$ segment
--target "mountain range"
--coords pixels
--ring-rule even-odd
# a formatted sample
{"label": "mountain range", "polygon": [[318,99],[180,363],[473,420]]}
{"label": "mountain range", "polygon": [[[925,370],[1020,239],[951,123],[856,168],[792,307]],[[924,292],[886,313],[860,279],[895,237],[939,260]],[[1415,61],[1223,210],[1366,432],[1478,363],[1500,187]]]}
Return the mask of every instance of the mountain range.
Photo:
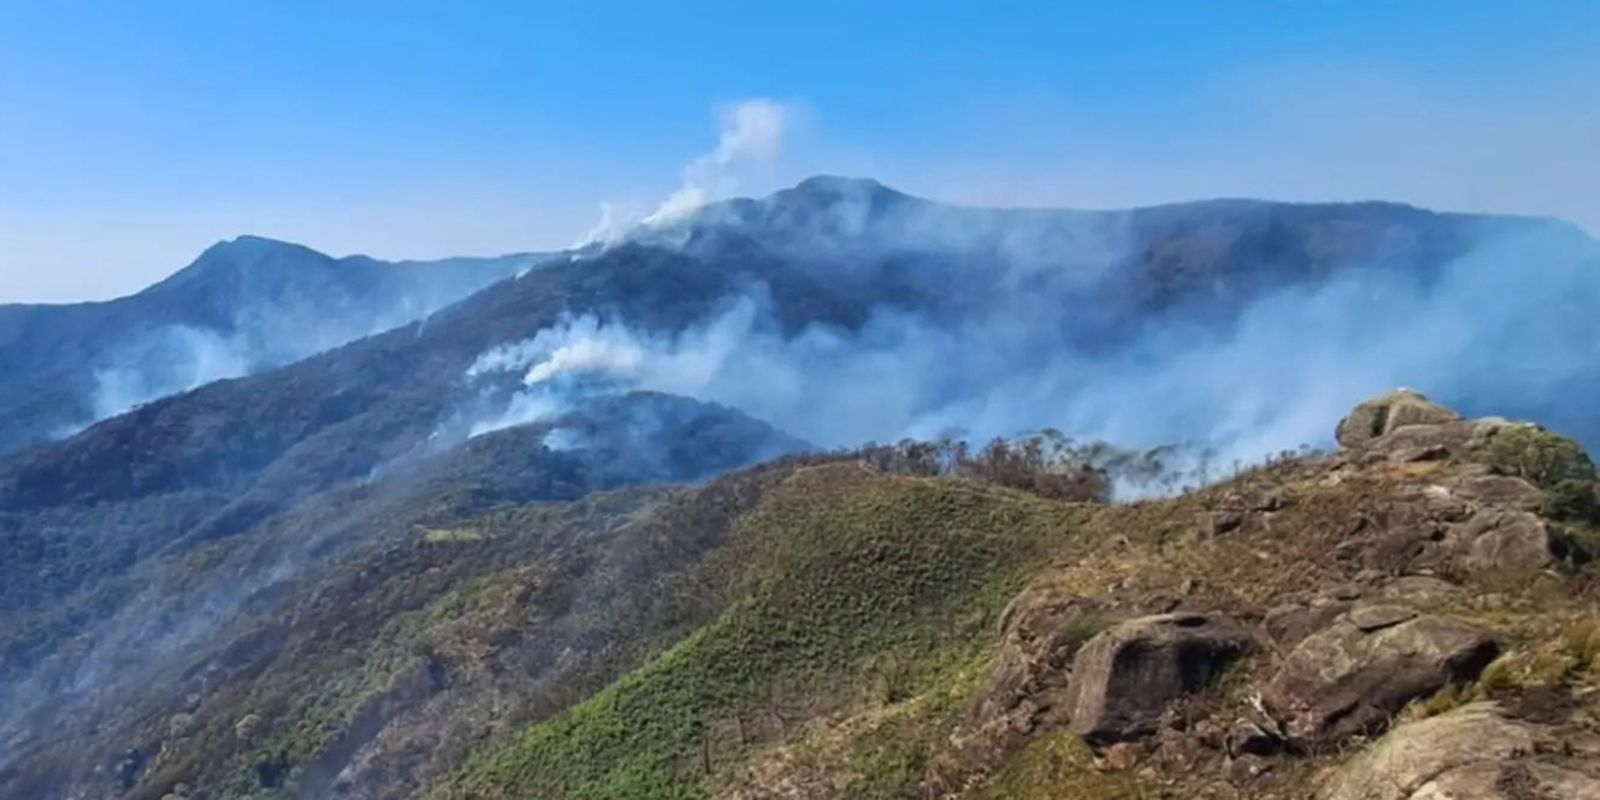
{"label": "mountain range", "polygon": [[[1301,204],[1226,199],[1110,212],[959,208],[912,197],[869,180],[817,177],[764,198],[731,200],[609,243],[553,254],[390,264],[248,237],[217,245],[175,276],[122,301],[61,307],[0,306],[0,586],[0,794],[17,798],[478,797],[1004,797],[1089,780],[1096,798],[1195,788],[1164,760],[1191,746],[1197,773],[1267,796],[1304,796],[1306,770],[1341,766],[1349,736],[1381,733],[1397,708],[1336,734],[1279,707],[1249,718],[1268,754],[1235,750],[1241,696],[1203,692],[1212,675],[1174,677],[1194,712],[1167,747],[1171,719],[1085,728],[1078,649],[1180,609],[1220,633],[1200,644],[1169,632],[1159,642],[1249,667],[1235,688],[1269,682],[1302,639],[1259,633],[1279,605],[1354,612],[1389,597],[1399,577],[1431,577],[1440,597],[1395,606],[1493,627],[1471,598],[1492,591],[1480,541],[1494,532],[1509,572],[1555,575],[1502,591],[1508,616],[1482,637],[1521,666],[1582,629],[1595,509],[1593,467],[1573,443],[1600,443],[1600,422],[1584,399],[1600,385],[1600,246],[1572,226],[1546,219],[1439,213],[1391,203]],[[1471,416],[1507,413],[1573,438],[1499,422],[1468,425],[1432,403],[1379,407],[1380,442],[1350,439],[1332,455],[1334,423],[1362,398],[1406,383]],[[1437,687],[1462,701],[1520,702],[1539,682],[1478,685],[1488,664],[1451,665]],[[1254,550],[1308,561],[1354,521],[1352,555],[1290,577],[1249,569]],[[1438,429],[1437,442],[1390,437],[1405,412]],[[1582,707],[1537,733],[1575,741]],[[1156,779],[1106,759],[1163,759]],[[1549,685],[1581,686],[1595,674],[1574,665]],[[1235,762],[1277,771],[1264,783],[1232,773]],[[1483,473],[1522,482],[1491,498]],[[1466,510],[1428,506],[1435,484]],[[1559,657],[1593,658],[1585,638]],[[1556,597],[1536,620],[1533,591]],[[1528,552],[1529,525],[1550,535]]]}
{"label": "mountain range", "polygon": [[92,423],[156,399],[218,380],[253,374],[426,316],[484,287],[537,265],[544,256],[525,254],[497,258],[388,263],[361,256],[336,259],[300,246],[249,235],[211,246],[187,267],[137,294],[109,301],[66,305],[0,305],[0,453],[64,438]]}

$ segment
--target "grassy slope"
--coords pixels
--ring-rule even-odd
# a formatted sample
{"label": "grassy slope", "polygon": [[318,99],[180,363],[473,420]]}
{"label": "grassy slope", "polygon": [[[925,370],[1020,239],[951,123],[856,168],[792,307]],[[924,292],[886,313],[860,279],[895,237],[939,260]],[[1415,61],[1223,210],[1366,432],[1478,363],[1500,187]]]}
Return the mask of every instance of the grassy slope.
{"label": "grassy slope", "polygon": [[[731,517],[759,498],[774,474],[756,469],[718,481],[699,490],[640,488],[597,493],[571,503],[533,504],[424,526],[400,521],[389,542],[342,565],[294,608],[295,623],[272,632],[282,638],[194,711],[205,727],[159,748],[166,753],[141,782],[135,796],[158,798],[180,782],[214,788],[222,798],[325,795],[337,769],[382,729],[407,735],[423,732],[430,753],[397,771],[401,785],[426,777],[453,752],[506,725],[541,717],[603,686],[662,640],[677,638],[710,615],[693,599],[652,592],[654,585],[722,543]],[[261,722],[250,737],[235,736],[235,722],[251,714]],[[443,721],[427,717],[434,699],[449,705],[450,717]],[[562,666],[562,652],[578,656],[575,669]]]}
{"label": "grassy slope", "polygon": [[[607,510],[603,493],[569,505],[535,506],[514,519],[502,514],[478,521],[487,509],[538,500],[561,501],[627,484],[656,480],[682,480],[728,469],[767,454],[778,436],[766,427],[722,409],[640,393],[597,405],[573,423],[617,434],[591,437],[595,447],[559,453],[540,446],[543,429],[516,428],[477,438],[457,451],[394,468],[385,480],[342,486],[252,529],[249,535],[224,538],[161,554],[119,580],[93,584],[95,611],[116,621],[99,625],[76,604],[62,604],[25,620],[31,625],[0,626],[1,659],[21,673],[28,665],[11,653],[55,648],[56,661],[32,671],[46,679],[70,680],[78,664],[108,671],[96,691],[128,695],[118,702],[42,703],[30,720],[17,720],[29,737],[6,755],[23,759],[30,751],[53,751],[64,756],[51,772],[85,762],[85,744],[104,742],[118,754],[90,758],[115,761],[131,749],[164,754],[163,773],[187,773],[194,763],[220,764],[234,745],[233,722],[249,713],[282,712],[288,697],[306,708],[293,716],[313,721],[236,771],[247,774],[257,762],[295,765],[314,758],[321,747],[344,736],[342,717],[372,702],[390,682],[406,683],[431,668],[414,645],[400,649],[370,638],[393,618],[413,611],[464,579],[516,567],[562,575],[584,564],[567,540],[606,536],[610,518],[630,510]],[[198,729],[181,748],[151,742],[169,733],[169,719],[198,718]],[[454,541],[445,532],[456,522],[493,527],[493,542]],[[661,423],[649,433],[677,444],[672,450],[631,436],[636,416]],[[659,460],[619,459],[613,451],[630,447],[668,451]],[[235,698],[209,699],[216,687]],[[700,551],[678,539],[686,555]],[[321,673],[340,676],[321,686]],[[86,741],[63,744],[81,733]],[[91,635],[73,635],[81,624]]]}
{"label": "grassy slope", "polygon": [[715,620],[594,697],[503,747],[473,760],[452,784],[436,793],[440,798],[601,797],[675,798],[705,796],[727,765],[761,746],[763,736],[726,736],[729,727],[755,727],[762,716],[787,714],[800,721],[836,716],[926,691],[971,665],[992,627],[992,620],[1027,576],[1039,567],[1052,541],[1071,536],[1082,510],[1005,490],[939,479],[890,478],[852,463],[802,469],[738,526],[733,544],[702,565],[728,586],[730,605]]}
{"label": "grassy slope", "polygon": [[[439,800],[522,798],[909,798],[929,796],[930,775],[944,781],[953,736],[967,725],[1002,643],[995,622],[1021,590],[1092,599],[1108,621],[1158,610],[1172,600],[1254,621],[1285,595],[1339,586],[1362,566],[1328,557],[1360,518],[1374,535],[1416,526],[1402,499],[1462,468],[1455,460],[1338,469],[1330,458],[1281,462],[1181,498],[1107,507],[1065,503],[964,480],[886,475],[854,461],[792,462],[740,472],[695,489],[628,490],[462,518],[440,513],[421,526],[402,521],[383,548],[343,564],[294,607],[295,623],[241,636],[202,675],[218,688],[190,712],[150,715],[146,751],[159,755],[131,796],[156,800],[183,782],[217,798],[334,796],[335,776],[365,747],[392,773],[361,777],[356,797],[427,796]],[[1458,702],[1543,686],[1600,686],[1600,638],[1592,568],[1515,580],[1461,576],[1465,591],[1426,608],[1494,630],[1508,643],[1508,654],[1477,683],[1418,704],[1410,715],[1436,713]],[[1189,796],[1195,776],[1108,770],[1070,734],[1042,729],[1027,746],[953,777],[978,798]],[[1572,480],[1594,488],[1593,468],[1571,447],[1541,435],[1499,440],[1496,450],[1469,455],[1540,484],[1551,517],[1573,532],[1590,531],[1596,511],[1572,508]],[[1250,797],[1303,797],[1312,775],[1337,757],[1281,759]],[[1278,510],[1251,516],[1228,536],[1209,533],[1214,514],[1270,496]],[[1209,700],[1225,721],[1246,689],[1270,664],[1258,659]],[[253,714],[258,728],[242,737],[236,725]]]}
{"label": "grassy slope", "polygon": [[[1253,622],[1280,596],[1341,585],[1357,568],[1326,557],[1358,518],[1398,531],[1411,523],[1397,496],[1448,475],[1461,462],[1381,465],[1330,482],[1327,458],[1283,462],[1182,498],[1097,509],[1055,503],[960,482],[889,477],[840,464],[801,474],[739,527],[735,544],[703,566],[727,577],[731,604],[714,621],[580,705],[477,757],[432,796],[439,799],[494,798],[906,798],[927,796],[928,776],[981,689],[984,664],[997,652],[992,620],[1023,581],[1037,590],[1098,598],[1117,616],[1137,615],[1173,596]],[[1593,567],[1521,577],[1457,576],[1466,590],[1423,607],[1493,630],[1509,647],[1481,680],[1415,704],[1403,717],[1434,714],[1476,697],[1512,697],[1539,686],[1574,689],[1600,685],[1600,619],[1593,595]],[[962,796],[1000,798],[1190,796],[1195,775],[1110,770],[1068,732],[1046,732],[979,777]],[[1577,472],[1593,491],[1593,468],[1571,447],[1542,433],[1465,456],[1535,480],[1551,503]],[[1304,797],[1319,772],[1344,756],[1284,758],[1252,789],[1261,797]],[[1266,524],[1219,537],[1203,533],[1216,510],[1271,493],[1285,504]],[[1227,715],[1271,665],[1261,656],[1205,700]],[[749,734],[742,730],[775,708],[786,708],[799,723]],[[1564,529],[1580,536],[1594,521],[1551,516]]]}

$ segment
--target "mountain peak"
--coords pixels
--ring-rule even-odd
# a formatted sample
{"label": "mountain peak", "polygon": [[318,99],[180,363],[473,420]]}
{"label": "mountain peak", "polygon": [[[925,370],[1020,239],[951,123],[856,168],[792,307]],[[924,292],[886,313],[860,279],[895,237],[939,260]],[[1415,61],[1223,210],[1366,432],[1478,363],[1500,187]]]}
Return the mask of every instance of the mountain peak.
{"label": "mountain peak", "polygon": [[894,203],[911,201],[915,198],[891,188],[874,179],[826,175],[818,175],[803,180],[792,188],[777,192],[769,199],[778,204],[799,202],[809,206],[825,206],[843,203],[863,203],[875,208]]}
{"label": "mountain peak", "polygon": [[803,180],[793,187],[793,191],[804,193],[837,193],[894,191],[875,179],[822,174],[818,174]]}
{"label": "mountain peak", "polygon": [[301,245],[253,235],[242,235],[233,239],[220,241],[207,248],[190,264],[162,281],[146,289],[142,294],[163,294],[176,291],[186,292],[221,293],[213,296],[233,296],[247,285],[280,285],[306,270],[332,265],[335,261],[332,257]]}
{"label": "mountain peak", "polygon": [[259,259],[281,253],[310,254],[325,258],[326,256],[306,246],[294,243],[256,235],[244,234],[231,239],[219,241],[204,250],[194,263],[198,264],[219,259],[226,259],[231,261]]}

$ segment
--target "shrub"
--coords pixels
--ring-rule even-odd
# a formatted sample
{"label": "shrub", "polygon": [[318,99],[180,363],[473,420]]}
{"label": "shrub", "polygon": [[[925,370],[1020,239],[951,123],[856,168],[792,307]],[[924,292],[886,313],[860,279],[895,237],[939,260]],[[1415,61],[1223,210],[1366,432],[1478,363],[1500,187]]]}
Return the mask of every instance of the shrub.
{"label": "shrub", "polygon": [[1509,426],[1500,430],[1482,447],[1479,455],[1482,459],[1549,491],[1564,482],[1573,481],[1594,485],[1597,478],[1595,465],[1578,445],[1571,440],[1533,426]]}
{"label": "shrub", "polygon": [[1096,465],[1095,456],[1103,456],[1100,447],[1073,442],[1053,430],[1012,440],[996,439],[975,452],[965,441],[949,440],[934,442],[907,440],[891,445],[870,444],[846,455],[858,458],[889,474],[920,476],[952,475],[979,482],[1000,485],[1051,499],[1076,502],[1104,502],[1110,497],[1110,484],[1105,471]]}
{"label": "shrub", "polygon": [[1600,524],[1600,484],[1593,480],[1584,480],[1568,478],[1560,481],[1546,491],[1540,503],[1539,513],[1556,520]]}

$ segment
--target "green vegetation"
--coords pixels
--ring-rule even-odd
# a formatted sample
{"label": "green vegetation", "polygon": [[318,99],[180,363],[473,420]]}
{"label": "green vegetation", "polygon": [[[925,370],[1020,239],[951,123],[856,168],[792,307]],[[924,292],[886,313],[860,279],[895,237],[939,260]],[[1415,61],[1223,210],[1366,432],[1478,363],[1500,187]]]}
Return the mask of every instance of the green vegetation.
{"label": "green vegetation", "polygon": [[1059,732],[1037,740],[1011,761],[972,797],[976,800],[1053,800],[1057,798],[1093,798],[1097,800],[1131,800],[1153,796],[1142,789],[1134,777],[1124,772],[1103,772],[1095,768],[1093,754],[1082,740],[1069,732]]}
{"label": "green vegetation", "polygon": [[1529,691],[1556,690],[1574,690],[1587,696],[1600,688],[1600,617],[1588,612],[1580,612],[1573,615],[1535,619],[1519,636],[1519,643],[1488,665],[1475,681],[1452,687],[1434,696],[1414,703],[1402,713],[1402,718],[1411,719],[1435,716],[1476,701],[1513,697]]}
{"label": "green vegetation", "polygon": [[[889,476],[846,461],[799,467],[735,525],[731,540],[677,580],[680,586],[714,587],[702,607],[719,607],[711,620],[588,699],[477,756],[432,795],[440,800],[516,798],[762,798],[787,797],[915,798],[963,785],[973,798],[1145,798],[1171,790],[1170,775],[1156,782],[1145,767],[1153,752],[1098,756],[1072,734],[1048,726],[1019,741],[967,737],[998,642],[993,632],[1000,611],[1030,574],[1036,590],[1073,596],[1136,593],[1151,603],[1171,592],[1202,595],[1197,603],[1245,618],[1284,593],[1348,580],[1338,565],[1317,557],[1347,535],[1349,518],[1394,503],[1395,487],[1454,465],[1383,468],[1330,485],[1312,459],[1289,459],[1212,488],[1170,500],[1093,509],[1013,491],[990,477],[940,478],[942,458],[903,449],[866,451]],[[1577,691],[1594,683],[1600,636],[1564,587],[1556,598],[1550,581],[1513,588],[1512,606],[1491,614],[1455,598],[1434,609],[1500,631],[1514,647],[1477,682],[1418,701],[1408,714],[1433,714],[1466,701],[1548,685]],[[1493,449],[1472,455],[1534,480],[1553,496],[1568,482],[1584,480],[1587,462],[1559,437],[1519,428]],[[1264,662],[1238,661],[1189,711],[1231,721],[1259,690]],[[1120,616],[1089,611],[1062,623],[1051,645],[1061,659]],[[1294,796],[1326,761],[1292,760],[1271,777],[1273,797]],[[1271,523],[1217,536],[1209,520],[1232,507]]]}
{"label": "green vegetation", "polygon": [[1590,686],[1600,683],[1600,616],[1584,615],[1553,622],[1554,630],[1546,637],[1535,639],[1528,645],[1514,650],[1499,658],[1485,670],[1478,683],[1478,694],[1491,697],[1497,692],[1533,687]]}
{"label": "green vegetation", "polygon": [[[1213,610],[1250,624],[1289,598],[1347,591],[1358,562],[1411,570],[1416,553],[1383,548],[1424,511],[1414,486],[1452,486],[1457,458],[1360,466],[1329,482],[1326,457],[1289,458],[1179,497],[1113,505],[1076,502],[1099,495],[1094,474],[1062,466],[1046,449],[995,447],[974,453],[909,445],[788,458],[691,488],[640,488],[592,492],[579,501],[513,504],[486,467],[525,450],[508,441],[484,444],[484,479],[466,487],[444,483],[352,522],[363,532],[284,592],[294,602],[247,607],[184,676],[142,695],[95,761],[116,763],[135,744],[147,760],[126,797],[157,800],[185,785],[218,800],[350,795],[472,800],[778,800],[795,797],[907,800],[920,797],[1124,799],[1165,796],[1257,776],[1228,772],[1231,726],[1251,709],[1271,659],[1244,658],[1175,711],[1184,724],[1139,747],[1095,752],[1062,728],[1063,671],[1082,643],[1126,618],[1177,608]],[[1508,585],[1464,572],[1426,599],[1397,600],[1495,632],[1506,652],[1478,679],[1411,703],[1406,715],[1428,716],[1476,699],[1515,700],[1550,691],[1582,696],[1600,683],[1600,629],[1578,590],[1586,578],[1557,570]],[[306,506],[248,538],[227,538],[183,553],[177,579],[192,593],[271,558],[368,491],[358,488]],[[1594,482],[1560,439],[1533,429],[1504,429],[1509,438],[1467,456],[1543,480],[1544,512],[1577,529],[1586,513],[1572,488]],[[1339,754],[1272,755],[1270,775],[1241,786],[1272,800],[1303,797],[1307,781]],[[1381,577],[1355,589],[1374,599]],[[1219,516],[1237,515],[1239,524],[1219,530]]]}
{"label": "green vegetation", "polygon": [[1592,561],[1600,552],[1600,473],[1591,459],[1576,442],[1532,425],[1510,425],[1499,429],[1474,455],[1478,459],[1532,483],[1543,491],[1534,511],[1560,524],[1578,550],[1574,555],[1578,562]]}
{"label": "green vegetation", "polygon": [[1531,425],[1509,424],[1498,428],[1478,450],[1475,456],[1480,460],[1494,465],[1510,474],[1521,477],[1547,491],[1565,482],[1572,481],[1594,483],[1597,478],[1595,465],[1577,443],[1570,439]]}
{"label": "green vegetation", "polygon": [[[705,568],[726,576],[733,602],[714,621],[607,689],[552,721],[535,726],[505,748],[474,760],[441,798],[545,797],[593,798],[700,796],[723,758],[756,745],[749,740],[713,747],[712,732],[725,720],[752,727],[757,717],[775,718],[799,721],[921,694],[952,669],[968,661],[994,616],[1044,554],[1047,543],[1073,529],[1075,510],[1017,493],[940,479],[889,479],[849,463],[802,469],[737,528],[733,544],[707,561]],[[917,754],[880,746],[858,761],[861,785],[901,785],[920,771]]]}

